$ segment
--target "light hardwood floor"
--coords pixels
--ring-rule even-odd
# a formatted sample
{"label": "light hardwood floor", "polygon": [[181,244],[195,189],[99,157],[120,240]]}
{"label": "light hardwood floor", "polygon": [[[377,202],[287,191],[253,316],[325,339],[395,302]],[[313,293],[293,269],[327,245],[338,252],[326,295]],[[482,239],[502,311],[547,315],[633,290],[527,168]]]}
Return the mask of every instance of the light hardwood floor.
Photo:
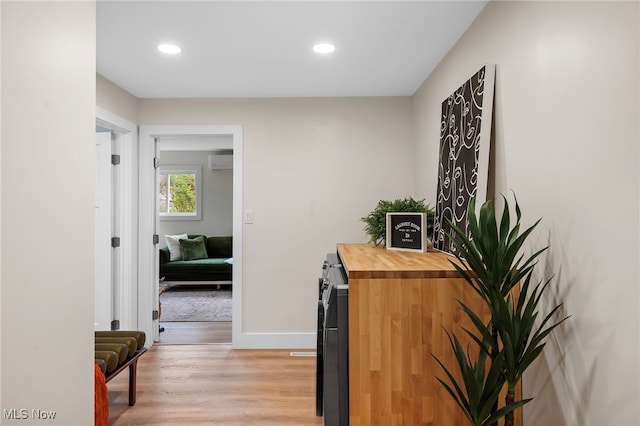
{"label": "light hardwood floor", "polygon": [[192,344],[215,343],[231,343],[232,339],[232,322],[161,322],[161,326],[165,329],[160,334],[158,344]]}
{"label": "light hardwood floor", "polygon": [[124,372],[109,382],[110,416],[109,425],[162,425],[287,426],[322,426],[322,418],[315,415],[315,356],[290,357],[291,350],[232,350],[229,344],[209,344],[205,345],[154,345],[138,362],[137,404],[130,408],[127,403],[128,372]]}

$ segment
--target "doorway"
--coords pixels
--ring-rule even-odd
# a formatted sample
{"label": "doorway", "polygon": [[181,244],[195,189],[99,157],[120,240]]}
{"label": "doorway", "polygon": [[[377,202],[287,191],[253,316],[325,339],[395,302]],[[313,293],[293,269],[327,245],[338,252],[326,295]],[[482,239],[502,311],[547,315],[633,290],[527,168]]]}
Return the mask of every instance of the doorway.
{"label": "doorway", "polygon": [[139,217],[140,230],[139,235],[139,280],[140,284],[138,321],[140,329],[146,332],[154,342],[160,342],[159,301],[159,269],[158,260],[161,236],[158,232],[158,193],[157,189],[160,148],[159,140],[164,150],[209,152],[224,149],[233,151],[233,183],[232,234],[233,238],[232,319],[231,342],[234,347],[242,336],[242,174],[243,139],[242,126],[141,126],[140,130]]}
{"label": "doorway", "polygon": [[[157,226],[161,260],[160,271],[159,344],[186,344],[231,343],[232,319],[232,267],[231,238],[233,234],[233,185],[232,150],[218,148],[212,151],[183,151],[180,142],[176,143],[174,138],[159,137],[156,142],[159,146],[159,221]],[[202,244],[202,252],[192,261],[182,258],[177,265],[167,261],[170,255],[178,255],[176,246],[171,252],[169,245],[176,245],[175,236],[186,235]],[[222,247],[228,263],[220,261]],[[232,145],[230,141],[220,141],[219,145]],[[221,157],[228,161],[223,165],[217,161]]]}

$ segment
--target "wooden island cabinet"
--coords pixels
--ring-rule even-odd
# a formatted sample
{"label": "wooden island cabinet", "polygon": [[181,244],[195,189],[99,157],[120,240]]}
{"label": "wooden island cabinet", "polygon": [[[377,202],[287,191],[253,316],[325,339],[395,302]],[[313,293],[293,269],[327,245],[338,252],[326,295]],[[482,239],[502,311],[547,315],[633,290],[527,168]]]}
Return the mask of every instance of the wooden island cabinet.
{"label": "wooden island cabinet", "polygon": [[[350,426],[420,426],[458,426],[468,424],[461,411],[435,377],[447,378],[431,354],[436,356],[452,371],[459,371],[445,331],[454,332],[466,348],[470,340],[461,327],[472,329],[471,323],[459,306],[457,299],[462,301],[485,318],[489,318],[488,311],[481,299],[457,272],[450,262],[454,257],[435,251],[425,253],[390,250],[368,244],[338,244],[337,248],[348,278],[349,288],[348,304],[349,312],[349,412]],[[477,347],[473,343],[468,346],[474,351]],[[521,420],[516,418],[516,424],[520,426]]]}

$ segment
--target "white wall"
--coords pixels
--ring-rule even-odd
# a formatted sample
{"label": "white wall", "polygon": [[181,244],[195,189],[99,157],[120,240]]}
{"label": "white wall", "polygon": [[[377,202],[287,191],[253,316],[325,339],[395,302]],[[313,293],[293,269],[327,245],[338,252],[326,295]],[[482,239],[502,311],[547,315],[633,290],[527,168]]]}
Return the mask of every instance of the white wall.
{"label": "white wall", "polygon": [[133,123],[137,123],[138,119],[138,99],[131,94],[99,74],[96,74],[96,105],[116,115]]}
{"label": "white wall", "polygon": [[550,339],[541,358],[524,377],[524,393],[536,399],[525,407],[525,425],[640,425],[638,284],[639,118],[639,10],[637,2],[491,2],[416,94],[413,101],[417,140],[417,186],[419,195],[435,202],[436,175],[432,172],[438,161],[440,103],[485,63],[497,64],[495,107],[495,192],[515,191],[525,214],[525,224],[543,216],[543,222],[533,241],[537,249],[550,242],[552,248],[539,267],[540,273],[557,273],[546,304],[564,301],[570,321]]}
{"label": "white wall", "polygon": [[212,152],[193,151],[187,152],[161,151],[160,158],[160,166],[181,165],[201,165],[202,197],[202,220],[160,220],[158,228],[160,239],[160,247],[166,246],[163,235],[188,234],[202,234],[208,236],[224,236],[233,234],[233,222],[232,218],[233,208],[233,170],[209,170],[208,165],[208,156]]}
{"label": "white wall", "polygon": [[[93,368],[94,208],[95,51],[95,4],[90,2],[3,2],[1,27],[2,47],[2,150],[0,199],[2,206],[0,238],[2,351],[0,408],[3,414],[2,424],[32,424],[87,425],[93,423]],[[6,420],[4,412],[13,409],[27,409],[28,420]],[[37,420],[32,417],[32,409],[56,411],[55,420]]]}
{"label": "white wall", "polygon": [[243,318],[244,331],[248,333],[308,333],[310,343],[315,342],[317,285],[321,264],[327,252],[334,251],[336,243],[367,241],[359,219],[375,207],[379,199],[400,198],[414,193],[413,137],[411,122],[411,98],[243,99],[140,100],[139,125],[242,125],[244,138],[243,178],[244,182],[244,209],[254,210],[255,223],[244,225]]}

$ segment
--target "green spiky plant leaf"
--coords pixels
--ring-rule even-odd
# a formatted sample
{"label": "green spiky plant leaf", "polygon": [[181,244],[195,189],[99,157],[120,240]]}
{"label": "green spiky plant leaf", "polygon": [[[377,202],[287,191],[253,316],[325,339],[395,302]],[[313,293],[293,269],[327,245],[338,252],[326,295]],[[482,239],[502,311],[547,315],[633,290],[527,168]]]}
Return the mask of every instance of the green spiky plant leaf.
{"label": "green spiky plant leaf", "polygon": [[380,200],[375,209],[370,212],[367,216],[360,218],[365,224],[364,230],[369,237],[371,242],[377,245],[384,244],[386,240],[386,213],[393,212],[406,212],[427,213],[427,237],[432,239],[435,210],[427,204],[425,204],[425,200],[414,200],[411,196],[403,199],[397,199],[393,201]]}
{"label": "green spiky plant leaf", "polygon": [[448,235],[457,250],[455,254],[462,266],[455,262],[451,263],[481,297],[489,304],[490,292],[494,289],[499,289],[500,293],[506,297],[513,287],[520,282],[535,265],[535,261],[548,247],[542,249],[525,258],[521,251],[525,241],[540,221],[540,219],[520,234],[521,211],[516,198],[516,223],[511,227],[511,217],[507,200],[503,197],[505,205],[499,227],[496,218],[493,200],[488,201],[480,207],[480,216],[476,216],[475,199],[471,200],[467,213],[469,237],[459,228],[451,224],[452,233]]}
{"label": "green spiky plant leaf", "polygon": [[[499,297],[494,298],[490,307],[493,323],[497,331],[502,349],[505,354],[504,371],[507,387],[506,401],[514,400],[516,384],[520,381],[525,371],[540,354],[545,346],[545,338],[558,326],[568,318],[567,316],[555,322],[551,321],[563,304],[556,305],[542,320],[539,325],[536,325],[538,318],[538,308],[542,294],[551,281],[539,282],[531,289],[531,273],[529,273],[521,286],[520,292],[516,301],[511,294],[505,298]],[[506,426],[514,424],[511,418],[509,422],[505,422]]]}
{"label": "green spiky plant leaf", "polygon": [[[481,348],[481,352],[495,361],[499,358],[507,388],[505,407],[514,402],[516,386],[526,369],[540,354],[544,347],[544,339],[568,317],[553,323],[552,319],[562,305],[556,305],[537,327],[538,308],[543,293],[550,281],[531,286],[532,273],[538,258],[548,247],[539,250],[528,256],[522,254],[523,244],[540,221],[536,221],[532,226],[520,232],[521,211],[516,198],[515,203],[516,220],[512,227],[508,201],[503,197],[505,206],[499,224],[496,218],[493,202],[489,201],[481,206],[479,216],[475,212],[475,199],[470,202],[468,213],[468,235],[452,224],[452,232],[448,235],[457,250],[455,254],[459,263],[451,262],[472,288],[480,295],[487,305],[491,314],[491,321],[487,325],[467,306],[460,302],[460,306],[475,326],[476,331],[464,330]],[[513,410],[505,415],[505,426],[513,425]],[[519,293],[515,299],[511,292],[518,283],[522,283]],[[494,412],[500,411],[494,406]]]}
{"label": "green spiky plant leaf", "polygon": [[[488,352],[480,350],[476,361],[471,360],[470,354],[465,352],[457,337],[445,330],[454,353],[462,379],[460,384],[456,381],[453,374],[437,357],[433,356],[447,376],[448,382],[438,377],[437,379],[458,405],[471,425],[476,426],[488,426],[519,407],[525,404],[530,400],[514,401],[495,411],[494,404],[505,383],[504,376],[502,372],[503,368],[504,357],[502,353],[497,355],[489,365],[487,361]],[[485,371],[488,364],[490,371]]]}

